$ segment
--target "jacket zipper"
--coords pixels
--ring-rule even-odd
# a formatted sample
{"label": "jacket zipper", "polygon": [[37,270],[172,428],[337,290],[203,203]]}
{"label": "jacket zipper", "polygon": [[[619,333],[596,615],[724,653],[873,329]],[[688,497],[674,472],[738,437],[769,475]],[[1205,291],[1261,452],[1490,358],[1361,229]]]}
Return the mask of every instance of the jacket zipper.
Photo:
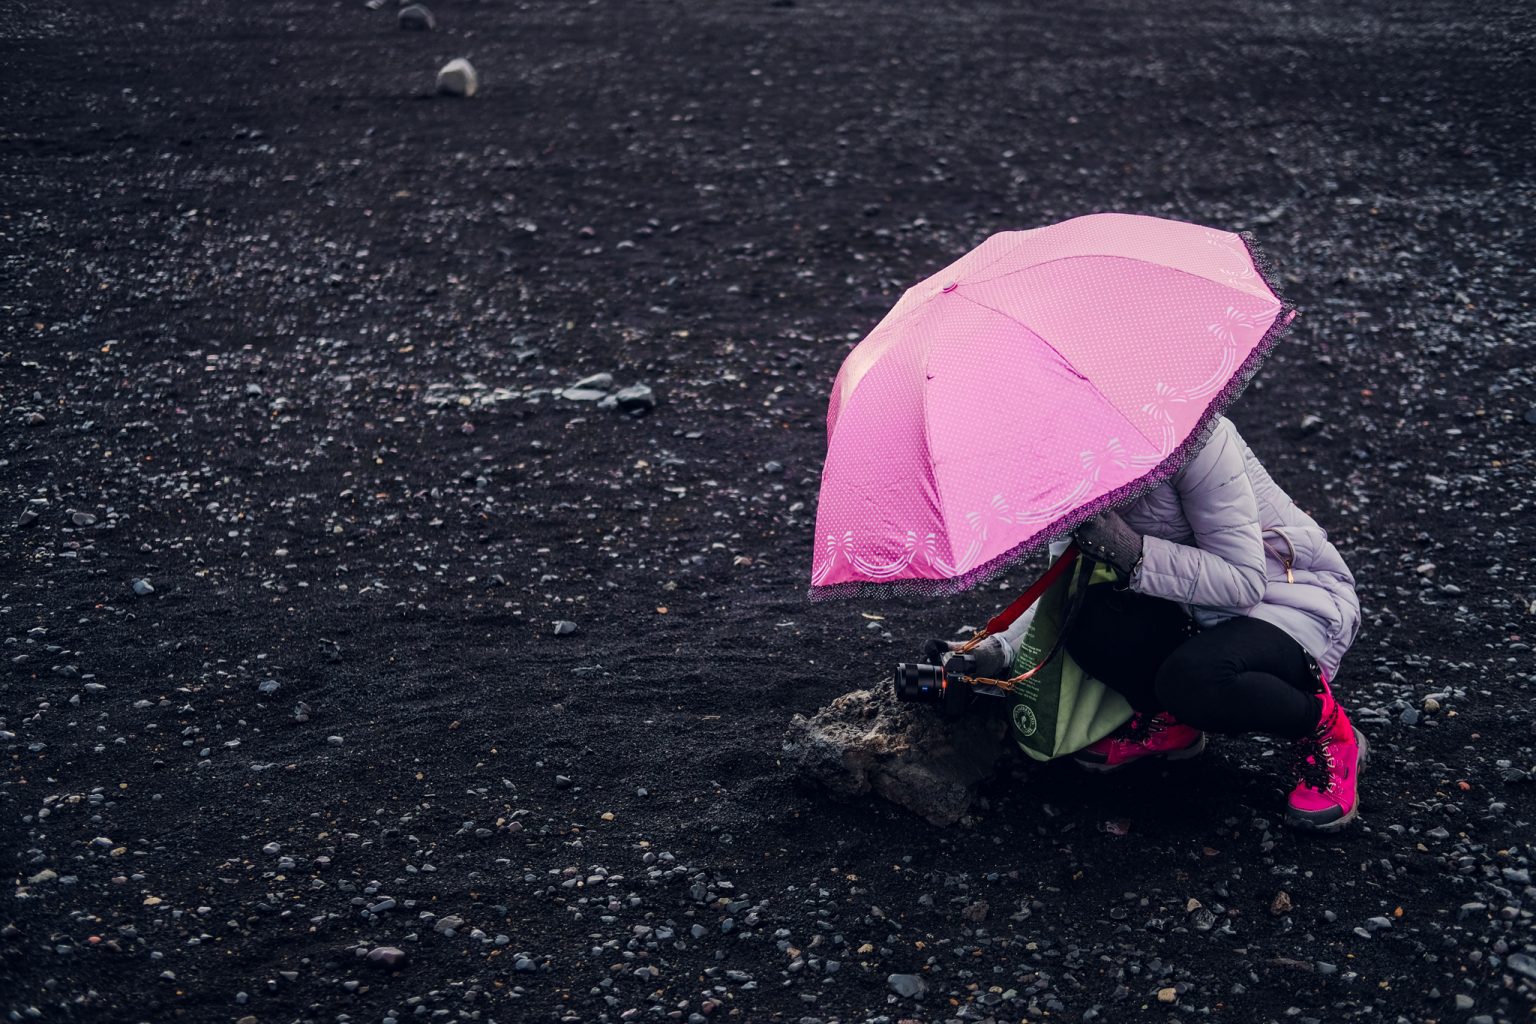
{"label": "jacket zipper", "polygon": [[1282,562],[1285,569],[1286,581],[1292,584],[1296,583],[1292,568],[1294,558],[1294,546],[1282,529],[1278,527],[1266,527],[1261,529],[1261,543],[1263,534],[1273,533],[1284,541],[1287,549],[1287,554],[1284,554],[1264,543],[1266,549],[1273,552]]}

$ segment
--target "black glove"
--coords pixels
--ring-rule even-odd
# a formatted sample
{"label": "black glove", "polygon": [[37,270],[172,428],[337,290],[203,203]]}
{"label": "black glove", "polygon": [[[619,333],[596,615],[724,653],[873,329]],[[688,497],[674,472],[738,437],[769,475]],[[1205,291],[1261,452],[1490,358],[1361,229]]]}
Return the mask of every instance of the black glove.
{"label": "black glove", "polygon": [[1143,536],[1134,530],[1115,511],[1108,511],[1083,524],[1073,535],[1080,549],[1094,560],[1110,565],[1128,578],[1143,555]]}
{"label": "black glove", "polygon": [[[1014,653],[1005,637],[998,635],[989,635],[967,653],[975,659],[975,675],[984,678],[1005,678],[1009,675],[1014,658]],[[964,642],[931,640],[924,647],[925,660],[932,664],[939,664],[950,654],[957,652]]]}

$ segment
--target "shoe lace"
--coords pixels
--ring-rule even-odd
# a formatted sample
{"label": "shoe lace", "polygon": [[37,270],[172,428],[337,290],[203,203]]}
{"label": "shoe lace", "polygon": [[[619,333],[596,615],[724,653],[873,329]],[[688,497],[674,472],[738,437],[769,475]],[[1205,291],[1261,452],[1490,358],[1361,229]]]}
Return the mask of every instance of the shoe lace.
{"label": "shoe lace", "polygon": [[1302,783],[1321,793],[1330,792],[1336,783],[1331,746],[1320,736],[1313,736],[1298,741],[1293,752],[1292,769]]}
{"label": "shoe lace", "polygon": [[1166,724],[1161,715],[1152,715],[1135,712],[1125,727],[1125,738],[1129,741],[1134,743],[1146,740],[1154,733],[1162,731],[1166,728]]}

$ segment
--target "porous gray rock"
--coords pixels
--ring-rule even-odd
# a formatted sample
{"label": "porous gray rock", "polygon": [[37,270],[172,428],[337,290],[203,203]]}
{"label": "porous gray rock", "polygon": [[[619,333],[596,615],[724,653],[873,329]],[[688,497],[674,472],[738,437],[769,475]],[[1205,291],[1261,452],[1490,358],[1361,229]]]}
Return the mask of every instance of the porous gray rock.
{"label": "porous gray rock", "polygon": [[478,75],[469,61],[463,58],[458,58],[449,62],[439,71],[436,82],[437,91],[442,94],[465,97],[474,96],[478,89]]}
{"label": "porous gray rock", "polygon": [[809,718],[797,714],[791,720],[782,746],[789,764],[799,776],[848,798],[873,793],[906,808],[938,826],[951,825],[964,816],[971,804],[977,784],[991,776],[1005,748],[1006,723],[1001,715],[986,715],[983,708],[957,721],[948,721],[931,708],[897,702],[889,679],[872,688],[845,693]]}

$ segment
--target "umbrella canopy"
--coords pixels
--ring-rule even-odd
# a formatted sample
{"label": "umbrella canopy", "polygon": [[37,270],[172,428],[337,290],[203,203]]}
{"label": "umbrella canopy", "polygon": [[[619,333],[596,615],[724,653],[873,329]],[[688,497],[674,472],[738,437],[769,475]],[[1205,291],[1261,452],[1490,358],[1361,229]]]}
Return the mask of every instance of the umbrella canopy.
{"label": "umbrella canopy", "polygon": [[1036,229],[996,234],[943,270],[908,290],[882,321],[848,354],[833,385],[827,420],[828,450],[822,474],[812,574],[812,598],[847,596],[868,584],[947,594],[975,585],[1103,510],[1129,501],[1173,473],[1197,449],[1207,425],[1238,395],[1293,314],[1267,282],[1252,248],[1241,235],[1176,221],[1125,214],[1095,214]]}

